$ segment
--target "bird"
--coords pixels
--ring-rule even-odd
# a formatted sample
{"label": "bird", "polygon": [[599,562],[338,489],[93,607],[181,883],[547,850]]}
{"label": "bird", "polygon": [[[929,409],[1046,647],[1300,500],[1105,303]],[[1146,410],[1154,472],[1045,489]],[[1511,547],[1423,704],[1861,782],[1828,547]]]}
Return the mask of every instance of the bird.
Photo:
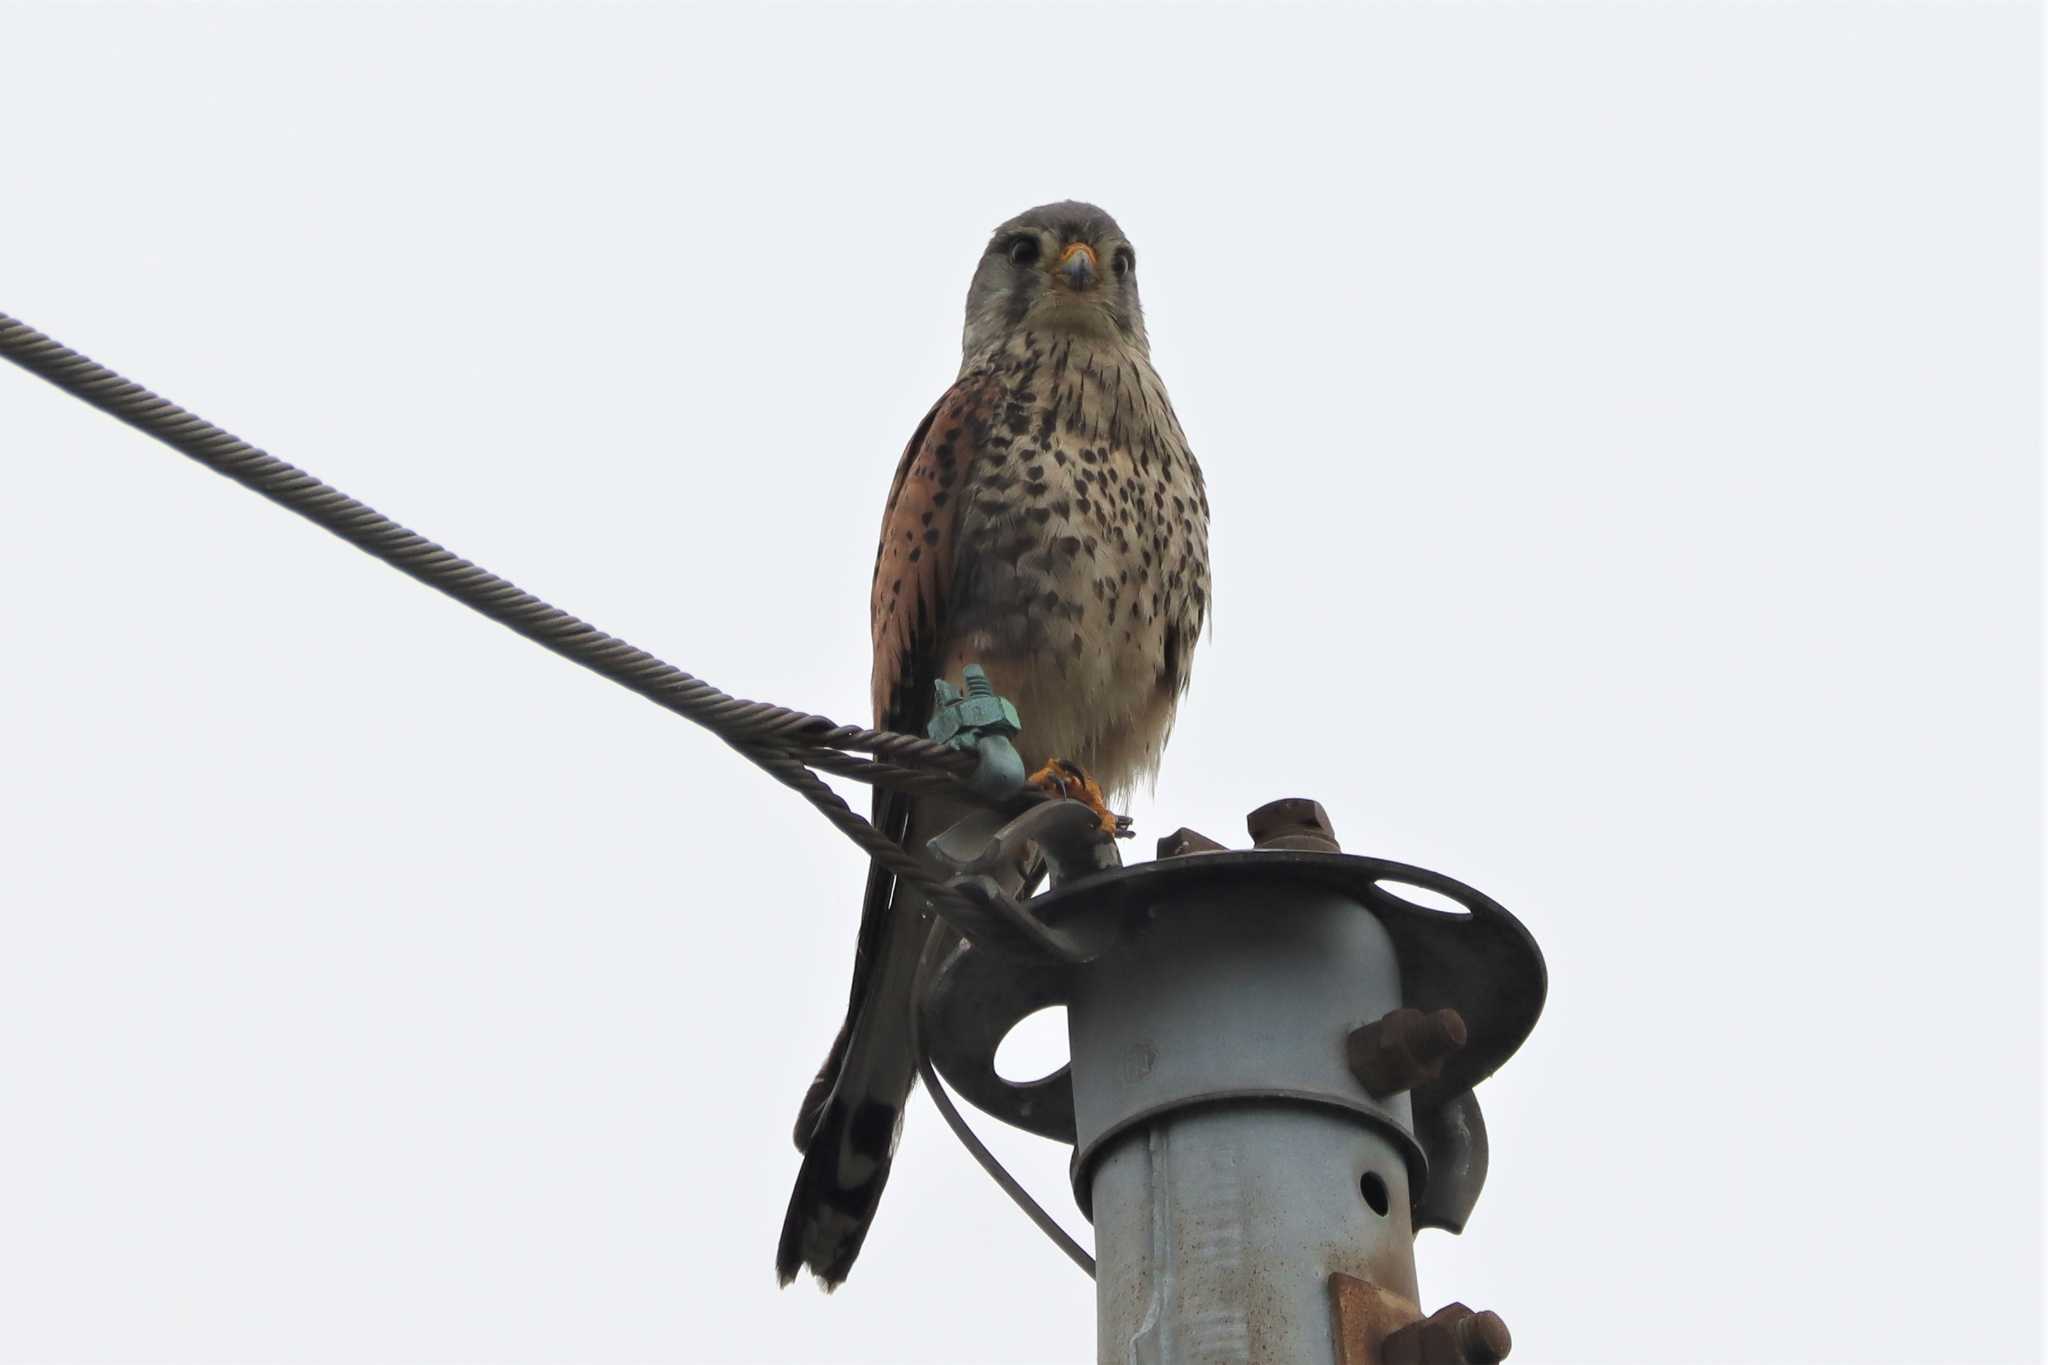
{"label": "bird", "polygon": [[[878,727],[922,735],[933,711],[934,684],[978,663],[1023,719],[1016,745],[1035,781],[1063,792],[1093,777],[1112,798],[1156,774],[1209,609],[1208,501],[1202,475],[1150,357],[1133,243],[1104,209],[1068,200],[1029,209],[994,230],[967,290],[960,373],[915,429],[897,464],[884,511],[870,594],[873,708]],[[829,1293],[846,1279],[865,1239],[889,1173],[916,1068],[909,1037],[912,982],[934,913],[923,896],[875,864],[868,874],[846,1019],[800,1109],[793,1136],[803,1156],[778,1243],[777,1276],[785,1288],[806,1267]],[[915,854],[967,810],[941,799],[876,790],[874,824]]]}

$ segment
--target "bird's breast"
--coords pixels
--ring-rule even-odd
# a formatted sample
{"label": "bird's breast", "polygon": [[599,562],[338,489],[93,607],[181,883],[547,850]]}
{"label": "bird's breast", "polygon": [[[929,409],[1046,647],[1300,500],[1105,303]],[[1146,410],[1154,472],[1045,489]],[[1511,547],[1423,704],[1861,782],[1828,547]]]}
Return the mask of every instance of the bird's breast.
{"label": "bird's breast", "polygon": [[965,480],[950,618],[948,672],[967,661],[982,661],[1024,712],[1027,758],[1068,757],[1087,765],[1109,786],[1121,787],[1155,767],[1208,603],[1207,506],[1200,473],[1158,378],[1144,357],[1124,347],[1075,337],[1025,334],[996,364],[1001,394]]}

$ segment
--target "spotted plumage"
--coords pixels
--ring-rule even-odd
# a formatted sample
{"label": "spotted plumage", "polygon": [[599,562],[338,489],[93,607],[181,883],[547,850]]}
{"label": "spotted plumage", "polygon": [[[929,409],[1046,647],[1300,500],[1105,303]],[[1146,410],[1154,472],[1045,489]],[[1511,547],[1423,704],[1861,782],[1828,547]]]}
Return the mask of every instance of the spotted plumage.
{"label": "spotted plumage", "polygon": [[[913,433],[890,486],[872,582],[873,698],[878,724],[919,734],[929,718],[933,681],[979,662],[1024,718],[1018,749],[1033,770],[1054,757],[1077,761],[1114,794],[1156,771],[1208,609],[1208,505],[1200,472],[1149,357],[1132,245],[1108,215],[1086,204],[1062,203],[1031,210],[996,230],[969,290],[961,375]],[[910,979],[931,916],[921,897],[876,868],[869,878],[847,1020],[799,1115],[795,1138],[805,1157],[778,1248],[778,1270],[785,1284],[806,1265],[830,1288],[851,1269],[885,1181],[913,1072],[906,1031]],[[876,799],[876,824],[916,851],[960,812],[883,793]]]}

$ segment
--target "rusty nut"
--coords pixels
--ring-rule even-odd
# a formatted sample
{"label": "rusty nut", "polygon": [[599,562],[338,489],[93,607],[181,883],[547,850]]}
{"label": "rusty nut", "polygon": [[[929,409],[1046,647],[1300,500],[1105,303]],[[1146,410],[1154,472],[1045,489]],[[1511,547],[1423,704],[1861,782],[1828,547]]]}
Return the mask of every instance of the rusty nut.
{"label": "rusty nut", "polygon": [[1224,846],[1194,830],[1183,827],[1170,834],[1161,837],[1158,842],[1156,856],[1162,859],[1206,852],[1222,851]]}
{"label": "rusty nut", "polygon": [[1287,798],[1262,805],[1247,816],[1247,826],[1255,847],[1261,849],[1336,852],[1341,851],[1327,813],[1318,802],[1304,798]]}
{"label": "rusty nut", "polygon": [[1464,1046],[1469,1035],[1461,1015],[1452,1008],[1427,1012],[1403,1007],[1351,1032],[1346,1041],[1346,1060],[1353,1074],[1371,1095],[1380,1096],[1411,1090],[1440,1077],[1445,1061]]}
{"label": "rusty nut", "polygon": [[1496,1365],[1508,1356],[1513,1341],[1503,1320],[1492,1311],[1474,1312],[1461,1303],[1454,1303],[1419,1321],[1410,1323],[1386,1336],[1380,1344],[1380,1365]]}

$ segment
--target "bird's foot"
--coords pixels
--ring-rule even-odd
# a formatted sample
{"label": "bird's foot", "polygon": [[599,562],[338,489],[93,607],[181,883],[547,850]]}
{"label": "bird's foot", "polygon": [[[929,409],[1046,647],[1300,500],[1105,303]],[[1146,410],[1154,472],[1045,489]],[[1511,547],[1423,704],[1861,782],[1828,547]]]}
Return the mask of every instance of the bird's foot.
{"label": "bird's foot", "polygon": [[1069,760],[1054,758],[1027,780],[1030,785],[1057,799],[1071,799],[1087,806],[1097,815],[1103,833],[1116,837],[1132,837],[1130,817],[1115,814],[1108,806],[1102,788],[1083,768]]}

